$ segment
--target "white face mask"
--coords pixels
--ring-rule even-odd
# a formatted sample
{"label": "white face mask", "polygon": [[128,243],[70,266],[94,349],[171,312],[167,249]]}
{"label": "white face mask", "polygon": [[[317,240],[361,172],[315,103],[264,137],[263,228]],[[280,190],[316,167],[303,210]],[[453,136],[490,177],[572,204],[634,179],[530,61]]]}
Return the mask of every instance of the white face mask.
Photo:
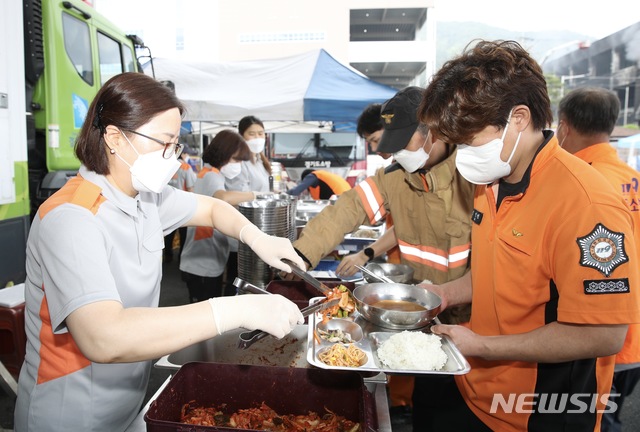
{"label": "white face mask", "polygon": [[246,141],[252,153],[260,153],[264,150],[265,146],[266,139],[264,137],[262,138],[257,138],[251,139]]}
{"label": "white face mask", "polygon": [[502,161],[500,156],[504,146],[504,141],[511,117],[511,111],[501,138],[496,138],[481,146],[471,146],[464,144],[459,144],[457,148],[456,161],[456,166],[461,175],[468,181],[475,184],[488,184],[507,176],[511,173],[511,169],[510,162],[517,148],[521,135],[520,131],[513,149],[507,161]]}
{"label": "white face mask", "polygon": [[241,167],[241,162],[231,162],[227,164],[220,168],[220,172],[224,177],[228,179],[232,179],[238,176],[241,172],[242,166]]}
{"label": "white face mask", "polygon": [[412,173],[423,167],[429,159],[430,154],[434,147],[433,142],[429,153],[425,152],[424,147],[428,138],[428,134],[422,147],[415,151],[403,149],[393,154],[394,159],[402,166],[405,171]]}
{"label": "white face mask", "polygon": [[149,192],[160,193],[180,167],[180,163],[174,156],[166,160],[163,156],[164,149],[140,155],[124,133],[121,132],[138,156],[132,165],[128,164],[119,154],[115,154],[130,168],[133,188],[139,192]]}

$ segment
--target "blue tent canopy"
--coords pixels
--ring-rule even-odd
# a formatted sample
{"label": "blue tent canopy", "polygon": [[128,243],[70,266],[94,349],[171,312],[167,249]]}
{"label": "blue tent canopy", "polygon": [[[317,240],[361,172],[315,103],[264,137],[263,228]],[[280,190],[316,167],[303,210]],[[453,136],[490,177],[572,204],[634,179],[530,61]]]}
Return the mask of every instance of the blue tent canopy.
{"label": "blue tent canopy", "polygon": [[[362,110],[370,103],[382,103],[395,95],[397,89],[372,81],[355,70],[339,62],[321,48],[294,56],[284,58],[222,63],[189,62],[159,58],[154,59],[155,77],[160,80],[169,80],[173,82],[178,96],[187,108],[185,121],[236,121],[247,115],[254,115],[264,121],[330,121],[336,123],[355,123]],[[151,75],[151,68],[147,66],[144,71]]]}
{"label": "blue tent canopy", "polygon": [[344,122],[354,121],[368,104],[377,102],[381,103],[395,95],[396,89],[378,83],[360,75],[338,62],[324,50],[319,50],[317,61],[304,98],[304,120]]}

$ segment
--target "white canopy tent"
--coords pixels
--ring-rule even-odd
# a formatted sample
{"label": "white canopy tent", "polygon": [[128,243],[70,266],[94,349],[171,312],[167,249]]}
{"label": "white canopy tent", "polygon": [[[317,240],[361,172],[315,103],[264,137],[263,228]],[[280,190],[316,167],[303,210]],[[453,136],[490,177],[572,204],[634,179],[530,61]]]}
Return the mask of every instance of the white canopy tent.
{"label": "white canopy tent", "polygon": [[[153,59],[156,79],[172,81],[176,92],[187,108],[185,120],[190,121],[217,122],[236,121],[247,115],[253,115],[264,121],[279,121],[292,122],[317,121],[337,123],[354,123],[361,112],[368,104],[376,102],[380,103],[392,97],[398,90],[370,80],[352,68],[337,61],[322,48],[297,55],[283,58],[220,63],[190,62],[160,58]],[[146,74],[152,74],[151,68],[148,63],[144,68]]]}

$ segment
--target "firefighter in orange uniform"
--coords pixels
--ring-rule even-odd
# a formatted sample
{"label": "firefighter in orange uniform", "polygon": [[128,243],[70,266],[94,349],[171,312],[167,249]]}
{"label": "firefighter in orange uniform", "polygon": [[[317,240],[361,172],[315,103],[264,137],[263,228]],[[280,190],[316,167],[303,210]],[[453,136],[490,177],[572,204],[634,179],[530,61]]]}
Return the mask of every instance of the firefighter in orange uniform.
{"label": "firefighter in orange uniform", "polygon": [[[562,99],[559,105],[559,123],[556,133],[561,147],[588,163],[607,178],[616,189],[621,192],[634,219],[635,241],[636,245],[640,245],[640,208],[638,192],[639,173],[621,160],[616,150],[608,141],[616,123],[620,109],[620,102],[616,94],[604,88],[585,87],[573,90]],[[602,432],[622,431],[620,415],[624,400],[632,392],[640,378],[640,324],[630,324],[622,350],[616,356],[616,363],[610,399],[617,403],[618,409],[613,413],[607,412],[603,414]]]}
{"label": "firefighter in orange uniform", "polygon": [[419,115],[436,137],[457,145],[456,168],[462,176],[477,185],[472,218],[471,272],[460,279],[438,286],[424,286],[440,295],[443,306],[472,303],[470,325],[433,325],[432,332],[450,337],[470,363],[470,372],[436,384],[425,378],[430,385],[414,398],[414,430],[533,431],[600,431],[602,412],[616,408],[608,403],[616,355],[623,346],[629,323],[640,323],[640,278],[632,217],[622,197],[597,170],[561,149],[552,131],[547,129],[553,118],[547,86],[541,67],[516,41],[479,41],[443,66],[433,77],[425,92]]}

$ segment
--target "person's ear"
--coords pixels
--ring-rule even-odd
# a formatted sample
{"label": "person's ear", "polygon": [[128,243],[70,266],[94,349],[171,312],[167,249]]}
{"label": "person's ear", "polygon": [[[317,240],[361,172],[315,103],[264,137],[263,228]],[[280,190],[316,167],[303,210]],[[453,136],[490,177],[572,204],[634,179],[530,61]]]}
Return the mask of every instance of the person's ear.
{"label": "person's ear", "polygon": [[531,113],[528,106],[524,105],[519,105],[514,108],[512,115],[513,123],[515,125],[515,129],[519,132],[523,132],[527,128],[531,122]]}
{"label": "person's ear", "polygon": [[127,142],[123,138],[121,130],[116,127],[112,125],[108,125],[105,129],[103,136],[106,144],[112,152],[118,152],[123,142]]}

